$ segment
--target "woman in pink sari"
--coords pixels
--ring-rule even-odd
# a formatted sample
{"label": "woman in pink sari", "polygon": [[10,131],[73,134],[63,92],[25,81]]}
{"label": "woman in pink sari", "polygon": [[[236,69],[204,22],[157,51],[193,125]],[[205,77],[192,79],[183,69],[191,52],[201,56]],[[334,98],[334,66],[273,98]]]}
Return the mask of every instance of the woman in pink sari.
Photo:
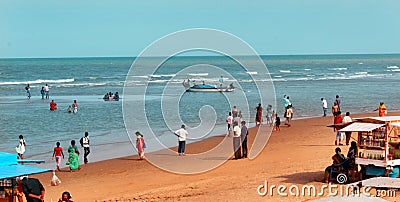
{"label": "woman in pink sari", "polygon": [[139,159],[142,160],[145,158],[144,155],[144,150],[146,147],[143,136],[140,132],[136,132],[135,134],[137,135],[136,144],[137,149],[138,151]]}

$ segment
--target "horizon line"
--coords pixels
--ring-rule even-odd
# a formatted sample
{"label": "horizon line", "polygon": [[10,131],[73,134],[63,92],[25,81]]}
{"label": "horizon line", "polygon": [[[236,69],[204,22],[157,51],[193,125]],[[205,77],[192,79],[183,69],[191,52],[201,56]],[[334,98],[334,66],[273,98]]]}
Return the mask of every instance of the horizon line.
{"label": "horizon line", "polygon": [[[261,57],[264,56],[328,56],[359,55],[399,55],[400,53],[318,53],[314,54],[262,54],[256,55]],[[53,57],[0,57],[0,59],[69,59],[88,58],[136,58],[140,56],[55,56]],[[177,57],[222,57],[227,55],[181,55],[179,56],[174,56]],[[242,57],[251,56],[253,55],[234,55],[237,57]],[[154,57],[166,57],[161,55],[159,56],[151,56]],[[146,58],[150,58],[152,57],[148,57]]]}

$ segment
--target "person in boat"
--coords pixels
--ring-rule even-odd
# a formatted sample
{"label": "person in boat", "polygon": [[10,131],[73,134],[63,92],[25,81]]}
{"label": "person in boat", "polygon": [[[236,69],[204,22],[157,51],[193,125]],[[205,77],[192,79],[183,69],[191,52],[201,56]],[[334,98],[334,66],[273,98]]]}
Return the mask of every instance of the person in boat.
{"label": "person in boat", "polygon": [[197,80],[193,80],[193,87],[196,87],[197,86],[196,81]]}
{"label": "person in boat", "polygon": [[205,84],[204,79],[202,82],[203,87]]}
{"label": "person in boat", "polygon": [[119,101],[119,95],[117,91],[114,95],[114,99],[115,101]]}
{"label": "person in boat", "polygon": [[220,86],[221,89],[224,81],[223,76],[222,75],[219,80]]}

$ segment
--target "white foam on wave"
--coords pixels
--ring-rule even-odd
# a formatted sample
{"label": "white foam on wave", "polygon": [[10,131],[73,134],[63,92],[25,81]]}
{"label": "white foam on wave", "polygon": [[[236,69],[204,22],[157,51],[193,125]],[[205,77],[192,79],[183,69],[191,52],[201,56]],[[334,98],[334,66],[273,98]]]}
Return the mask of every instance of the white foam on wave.
{"label": "white foam on wave", "polygon": [[281,78],[283,76],[273,76],[276,78]]}
{"label": "white foam on wave", "polygon": [[187,75],[194,76],[208,76],[208,73],[191,73],[193,74],[189,74]]}
{"label": "white foam on wave", "polygon": [[349,68],[343,67],[341,68],[331,68],[329,69],[339,71],[342,70],[346,70]]}
{"label": "white foam on wave", "polygon": [[357,72],[354,74],[359,75],[364,75],[369,73],[367,72]]}
{"label": "white foam on wave", "polygon": [[311,69],[303,69],[306,71],[311,71]]}
{"label": "white foam on wave", "polygon": [[365,63],[360,62],[357,64],[361,65]]}
{"label": "white foam on wave", "polygon": [[397,66],[388,66],[385,68],[392,69],[399,69],[399,67]]}
{"label": "white foam on wave", "polygon": [[284,73],[290,73],[292,71],[288,70],[279,70],[279,72]]}
{"label": "white foam on wave", "polygon": [[247,74],[254,75],[258,74],[258,72],[246,72]]}
{"label": "white foam on wave", "polygon": [[396,72],[400,72],[400,69],[393,69],[389,71]]}
{"label": "white foam on wave", "polygon": [[177,75],[175,74],[167,74],[163,75],[151,75],[151,77],[159,78],[162,77],[174,77]]}
{"label": "white foam on wave", "polygon": [[69,79],[65,79],[51,80],[44,80],[40,79],[32,81],[22,81],[6,82],[0,82],[0,85],[11,85],[28,84],[33,84],[50,83],[68,83],[73,82],[76,80],[73,78]]}

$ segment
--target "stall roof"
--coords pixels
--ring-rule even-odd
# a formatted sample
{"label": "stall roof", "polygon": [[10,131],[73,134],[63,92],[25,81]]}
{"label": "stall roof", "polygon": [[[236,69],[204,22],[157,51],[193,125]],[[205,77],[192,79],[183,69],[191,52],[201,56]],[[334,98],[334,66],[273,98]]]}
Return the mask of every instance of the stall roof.
{"label": "stall roof", "polygon": [[0,152],[0,171],[1,169],[0,175],[0,179],[6,179],[27,175],[36,174],[51,171],[47,169],[38,168],[38,167],[22,165],[18,164],[17,159],[17,155],[3,152]]}
{"label": "stall roof", "polygon": [[345,127],[339,130],[339,132],[366,132],[371,131],[380,127],[385,126],[385,124],[384,124],[366,123],[354,122],[348,126]]}
{"label": "stall roof", "polygon": [[377,122],[381,123],[394,122],[400,122],[400,116],[385,116],[383,117],[368,117],[358,118],[354,118],[355,120],[363,122]]}
{"label": "stall roof", "polygon": [[396,122],[394,123],[390,123],[390,126],[400,127],[400,122]]}

